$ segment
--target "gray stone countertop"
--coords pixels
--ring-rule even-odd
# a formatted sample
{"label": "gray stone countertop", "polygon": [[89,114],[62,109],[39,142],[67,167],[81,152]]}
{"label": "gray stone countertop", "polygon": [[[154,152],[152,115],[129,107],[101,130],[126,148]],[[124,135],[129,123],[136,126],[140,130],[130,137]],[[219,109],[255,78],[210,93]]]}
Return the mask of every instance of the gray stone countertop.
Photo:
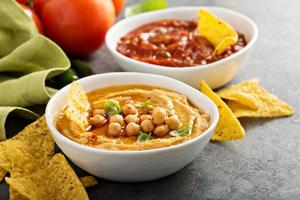
{"label": "gray stone countertop", "polygon": [[[151,199],[167,200],[232,199],[300,199],[300,120],[299,116],[300,104],[300,1],[294,0],[288,1],[276,0],[169,0],[170,7],[179,6],[199,5],[218,6],[233,9],[247,15],[257,23],[260,32],[258,41],[251,57],[244,67],[230,84],[238,83],[242,81],[258,77],[264,87],[293,106],[296,112],[292,117],[275,119],[242,119],[241,121],[246,131],[246,137],[241,141],[237,141],[221,143],[209,143],[201,154],[190,164],[180,171],[168,177],[155,181],[143,183],[117,183],[99,179],[99,185],[88,189],[90,199],[112,200]],[[97,73],[121,71],[105,47],[103,47],[88,59]],[[0,184],[0,199],[6,199],[8,195],[5,184]],[[128,5],[138,1],[136,0],[129,0]],[[81,170],[77,169],[78,174],[85,174]]]}

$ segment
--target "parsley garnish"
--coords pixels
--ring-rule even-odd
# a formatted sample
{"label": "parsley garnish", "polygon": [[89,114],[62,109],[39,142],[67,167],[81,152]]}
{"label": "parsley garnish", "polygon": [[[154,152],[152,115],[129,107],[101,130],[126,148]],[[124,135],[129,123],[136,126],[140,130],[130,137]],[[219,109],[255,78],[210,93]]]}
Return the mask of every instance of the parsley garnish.
{"label": "parsley garnish", "polygon": [[137,142],[144,142],[148,141],[152,138],[151,133],[148,134],[141,131],[138,136]]}
{"label": "parsley garnish", "polygon": [[183,136],[190,133],[191,127],[189,126],[182,126],[176,130],[170,131],[169,134],[170,135],[174,137]]}
{"label": "parsley garnish", "polygon": [[136,105],[134,106],[141,108],[148,106],[152,104],[150,100],[148,100],[144,102],[140,102],[136,103]]}
{"label": "parsley garnish", "polygon": [[122,112],[121,108],[118,101],[110,100],[106,100],[104,103],[104,109],[107,115],[111,116],[114,115],[121,114]]}

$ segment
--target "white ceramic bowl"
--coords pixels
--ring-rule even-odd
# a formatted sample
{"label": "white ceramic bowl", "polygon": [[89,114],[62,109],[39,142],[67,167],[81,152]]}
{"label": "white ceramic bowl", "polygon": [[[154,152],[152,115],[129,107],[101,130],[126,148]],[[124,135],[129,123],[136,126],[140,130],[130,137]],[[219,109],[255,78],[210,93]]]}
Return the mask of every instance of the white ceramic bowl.
{"label": "white ceramic bowl", "polygon": [[[168,9],[141,14],[122,20],[114,25],[107,33],[106,38],[106,45],[116,61],[123,70],[128,71],[141,72],[157,74],[168,76],[184,82],[196,88],[198,88],[200,80],[205,80],[213,89],[221,86],[233,79],[248,58],[258,37],[258,29],[255,23],[246,16],[234,11],[228,9],[215,7],[176,7]],[[222,19],[229,23],[237,31],[244,34],[248,43],[247,46],[240,51],[228,57],[207,65],[182,68],[183,67],[167,67],[159,66],[135,60],[125,56],[117,51],[116,48],[118,42],[120,38],[139,26],[155,21],[163,19],[184,19],[188,20],[197,19],[197,12],[200,8],[204,8],[209,10]]]}
{"label": "white ceramic bowl", "polygon": [[186,95],[193,104],[198,107],[211,116],[211,123],[209,128],[202,134],[191,140],[181,144],[164,148],[150,150],[136,151],[119,151],[103,150],[81,145],[69,139],[60,133],[55,127],[54,120],[56,115],[64,105],[69,88],[69,85],[63,88],[54,95],[48,103],[46,110],[46,118],[48,126],[56,143],[64,153],[68,157],[78,166],[88,172],[96,176],[113,181],[128,182],[147,181],[157,179],[171,174],[179,170],[191,162],[202,150],[208,142],[213,132],[218,121],[219,115],[217,108],[213,102],[199,91],[179,81],[162,76],[149,74],[137,73],[111,73],[94,75],[79,80],[80,84],[87,92],[98,88],[128,84],[138,84],[163,87],[180,93]]}

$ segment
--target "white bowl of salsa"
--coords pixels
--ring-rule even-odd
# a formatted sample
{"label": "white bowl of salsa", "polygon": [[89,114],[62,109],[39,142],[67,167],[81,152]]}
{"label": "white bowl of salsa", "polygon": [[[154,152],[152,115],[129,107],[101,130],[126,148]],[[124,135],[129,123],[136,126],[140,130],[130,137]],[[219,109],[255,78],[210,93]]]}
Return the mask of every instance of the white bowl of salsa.
{"label": "white bowl of salsa", "polygon": [[79,167],[88,172],[98,177],[109,180],[123,182],[130,182],[149,181],[164,177],[176,172],[184,167],[196,158],[210,140],[219,118],[219,114],[216,105],[207,97],[199,91],[179,81],[166,77],[158,75],[138,73],[124,73],[111,73],[94,75],[79,80],[79,83],[86,92],[95,91],[93,90],[114,86],[133,85],[137,84],[147,86],[164,88],[181,94],[187,97],[190,103],[196,108],[201,110],[205,113],[210,116],[210,121],[208,127],[200,134],[192,138],[181,143],[154,149],[138,150],[123,150],[101,149],[86,145],[80,144],[62,134],[57,128],[56,123],[57,116],[65,104],[70,85],[67,86],[58,91],[49,101],[46,110],[46,120],[49,128],[56,143],[66,156]]}
{"label": "white bowl of salsa", "polygon": [[[255,23],[251,19],[244,15],[228,9],[215,7],[177,7],[163,10],[140,14],[135,16],[124,19],[114,25],[108,32],[106,36],[106,45],[114,58],[121,68],[126,71],[150,73],[168,76],[184,82],[196,88],[198,87],[201,80],[205,80],[211,88],[217,88],[227,83],[232,80],[244,64],[248,58],[258,37],[258,29]],[[189,34],[197,29],[195,22],[198,17],[198,10],[202,8],[209,10],[216,16],[230,24],[239,34],[239,40],[237,44],[231,47],[222,55],[218,57],[214,57],[210,56],[213,50],[206,41],[200,41],[200,49],[194,49],[197,48],[197,43],[204,38],[196,36],[190,40],[184,38],[189,38]],[[165,33],[170,34],[160,40]],[[134,34],[139,37],[133,38]],[[178,23],[180,27],[176,30]],[[174,33],[174,26],[176,34],[170,35]],[[185,44],[180,47],[181,42]],[[165,28],[161,25],[165,23]],[[186,30],[181,31],[182,28]],[[181,53],[180,49],[183,49]]]}

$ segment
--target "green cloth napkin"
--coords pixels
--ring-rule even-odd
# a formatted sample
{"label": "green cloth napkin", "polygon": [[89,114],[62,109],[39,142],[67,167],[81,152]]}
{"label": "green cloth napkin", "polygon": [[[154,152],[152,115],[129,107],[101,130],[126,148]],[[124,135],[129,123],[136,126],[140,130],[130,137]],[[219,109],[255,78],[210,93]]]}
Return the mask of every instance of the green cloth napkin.
{"label": "green cloth napkin", "polygon": [[13,0],[0,0],[0,42],[1,46],[0,51],[0,140],[6,139],[5,132],[5,123],[8,115],[13,112],[14,116],[33,119],[39,116],[27,107],[42,104],[46,104],[50,97],[55,93],[55,89],[45,86],[45,80],[63,72],[69,68],[70,62],[64,53],[54,42],[39,34],[33,21],[25,14],[17,3]]}

